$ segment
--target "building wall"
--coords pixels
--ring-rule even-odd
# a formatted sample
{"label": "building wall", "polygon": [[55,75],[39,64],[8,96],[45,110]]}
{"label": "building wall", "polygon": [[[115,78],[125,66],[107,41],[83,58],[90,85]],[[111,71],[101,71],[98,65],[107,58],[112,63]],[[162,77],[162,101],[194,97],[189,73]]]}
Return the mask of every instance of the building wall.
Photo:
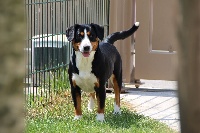
{"label": "building wall", "polygon": [[[110,9],[109,28],[109,34],[113,33],[113,32],[125,30],[129,29],[134,24],[135,20],[135,0],[114,0],[110,0]],[[131,36],[124,40],[120,40],[116,42],[115,43],[114,45],[116,46],[121,55],[123,64],[122,66],[123,70],[123,82],[129,82],[134,80],[133,72],[131,72],[135,69],[133,69],[133,65],[134,59],[133,61],[134,45],[134,36]]]}

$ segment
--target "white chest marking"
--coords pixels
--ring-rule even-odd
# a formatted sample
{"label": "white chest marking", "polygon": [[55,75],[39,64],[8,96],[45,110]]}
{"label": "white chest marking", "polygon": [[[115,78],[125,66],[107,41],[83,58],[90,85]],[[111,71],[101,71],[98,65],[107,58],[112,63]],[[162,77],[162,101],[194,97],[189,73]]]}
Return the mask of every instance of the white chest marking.
{"label": "white chest marking", "polygon": [[92,69],[92,62],[94,58],[95,51],[93,51],[91,52],[89,57],[84,57],[81,52],[77,52],[79,51],[75,52],[76,56],[76,65],[79,71],[79,74],[77,74],[73,73],[72,80],[75,80],[77,86],[78,85],[83,91],[88,92],[94,92],[94,88],[95,84],[97,81],[97,79],[95,75],[91,73]]}

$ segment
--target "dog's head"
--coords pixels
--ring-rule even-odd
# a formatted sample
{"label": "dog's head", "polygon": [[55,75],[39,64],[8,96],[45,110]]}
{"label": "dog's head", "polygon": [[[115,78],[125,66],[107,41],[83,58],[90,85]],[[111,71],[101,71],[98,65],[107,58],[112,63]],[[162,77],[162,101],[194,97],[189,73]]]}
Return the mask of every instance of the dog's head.
{"label": "dog's head", "polygon": [[88,57],[89,56],[91,51],[95,51],[98,47],[99,41],[98,41],[99,39],[102,40],[104,36],[104,28],[96,24],[90,23],[92,24],[86,24],[82,25],[76,24],[73,26],[69,27],[66,31],[66,35],[68,39],[68,41],[72,42],[74,50],[76,51],[80,51],[83,55],[84,57]]}

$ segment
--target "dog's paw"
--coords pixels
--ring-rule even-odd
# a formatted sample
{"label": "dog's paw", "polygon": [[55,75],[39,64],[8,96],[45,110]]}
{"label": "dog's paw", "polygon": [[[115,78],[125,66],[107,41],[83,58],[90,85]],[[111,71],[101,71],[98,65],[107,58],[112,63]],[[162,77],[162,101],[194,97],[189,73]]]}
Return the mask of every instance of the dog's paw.
{"label": "dog's paw", "polygon": [[88,105],[88,110],[92,112],[95,106],[95,103],[93,98],[90,98]]}
{"label": "dog's paw", "polygon": [[102,113],[98,113],[96,119],[97,121],[104,122],[106,120],[104,118],[104,114]]}
{"label": "dog's paw", "polygon": [[113,114],[119,114],[120,115],[121,114],[121,110],[117,110],[117,111],[114,110]]}
{"label": "dog's paw", "polygon": [[119,106],[118,105],[117,106],[115,102],[114,105],[114,110],[113,114],[121,114],[121,111]]}
{"label": "dog's paw", "polygon": [[82,115],[76,115],[74,118],[74,120],[80,120],[82,117]]}

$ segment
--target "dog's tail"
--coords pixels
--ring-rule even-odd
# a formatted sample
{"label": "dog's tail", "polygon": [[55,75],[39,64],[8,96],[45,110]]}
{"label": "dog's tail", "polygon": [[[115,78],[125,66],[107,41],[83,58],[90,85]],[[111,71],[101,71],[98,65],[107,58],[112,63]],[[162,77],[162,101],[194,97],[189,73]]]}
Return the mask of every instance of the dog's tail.
{"label": "dog's tail", "polygon": [[129,29],[129,30],[117,32],[113,33],[109,35],[105,38],[105,42],[107,42],[111,44],[112,44],[116,41],[118,40],[122,40],[128,37],[134,33],[138,28],[139,26],[139,22],[137,22],[132,26],[133,27]]}

